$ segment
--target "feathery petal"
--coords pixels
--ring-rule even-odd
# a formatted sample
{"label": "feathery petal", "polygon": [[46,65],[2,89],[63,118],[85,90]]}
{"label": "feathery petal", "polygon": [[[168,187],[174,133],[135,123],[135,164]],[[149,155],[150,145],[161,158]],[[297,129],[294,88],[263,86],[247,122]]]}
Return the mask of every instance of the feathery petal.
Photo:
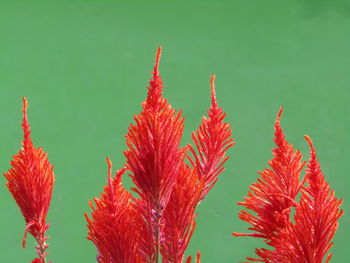
{"label": "feathery petal", "polygon": [[28,103],[25,97],[23,100],[23,115],[22,126],[24,133],[24,139],[22,142],[22,147],[18,153],[14,155],[11,163],[11,167],[8,172],[4,174],[7,180],[7,186],[20,209],[26,221],[26,226],[23,241],[23,247],[25,247],[26,235],[28,231],[36,240],[38,244],[37,251],[40,257],[40,260],[44,261],[47,254],[45,251],[48,245],[46,242],[47,238],[45,234],[49,226],[46,222],[46,217],[50,204],[54,182],[53,166],[49,162],[46,154],[42,148],[35,148],[30,135],[31,133],[27,117],[27,107]]}
{"label": "feathery petal", "polygon": [[214,83],[215,75],[213,75],[210,82],[211,84],[212,101],[210,109],[208,111],[208,117],[203,117],[200,126],[196,131],[192,133],[192,137],[196,150],[191,147],[190,149],[195,160],[191,159],[192,165],[197,168],[199,174],[199,178],[204,178],[205,184],[201,198],[203,199],[215,184],[218,178],[218,176],[224,169],[224,165],[229,157],[225,155],[227,150],[234,145],[234,141],[232,137],[232,131],[230,125],[224,121],[225,115],[222,108],[219,108],[216,100],[215,85]]}

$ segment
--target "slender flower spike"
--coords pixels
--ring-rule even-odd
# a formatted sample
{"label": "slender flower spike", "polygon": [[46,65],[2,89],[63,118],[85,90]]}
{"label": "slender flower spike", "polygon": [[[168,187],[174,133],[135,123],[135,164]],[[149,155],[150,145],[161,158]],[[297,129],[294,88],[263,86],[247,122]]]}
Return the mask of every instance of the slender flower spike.
{"label": "slender flower spike", "polygon": [[126,139],[128,150],[124,151],[127,159],[127,167],[132,173],[132,179],[137,188],[137,192],[141,198],[138,202],[145,222],[147,226],[150,237],[145,238],[142,247],[149,247],[149,241],[154,247],[143,252],[146,261],[158,262],[158,256],[160,249],[160,243],[163,212],[167,204],[184,156],[184,150],[179,146],[183,131],[183,119],[180,112],[176,112],[162,95],[162,82],[159,72],[159,64],[161,52],[161,48],[159,48],[157,54],[153,74],[148,91],[148,95],[146,100],[143,104],[143,109],[141,113],[135,116],[136,124],[130,126]]}
{"label": "slender flower spike", "polygon": [[329,251],[333,244],[332,240],[338,227],[338,221],[344,212],[339,208],[342,203],[342,199],[336,199],[334,191],[330,187],[323,174],[317,159],[313,143],[309,137],[304,136],[310,146],[310,156],[306,173],[306,186],[302,188],[299,205],[296,208],[294,219],[294,224],[291,223],[288,229],[283,234],[280,239],[280,244],[274,254],[276,255],[276,262],[295,263],[299,262],[312,263],[330,262],[332,255]]}
{"label": "slender flower spike", "polygon": [[112,162],[107,157],[108,171],[108,183],[100,197],[94,199],[95,206],[91,201],[92,215],[90,219],[87,214],[85,214],[88,224],[88,239],[94,243],[99,252],[97,258],[98,262],[109,263],[134,263],[139,262],[139,257],[137,253],[139,236],[140,231],[138,229],[141,218],[129,192],[122,186],[121,178],[126,169],[125,168],[117,172],[115,177],[112,178]]}
{"label": "slender flower spike", "polygon": [[[301,153],[294,150],[293,146],[287,143],[280,126],[281,107],[275,126],[275,141],[277,146],[274,150],[274,159],[269,163],[272,169],[266,169],[260,173],[262,177],[251,187],[245,202],[239,203],[257,214],[256,216],[244,211],[239,214],[240,218],[253,226],[249,229],[255,232],[250,234],[232,233],[236,236],[250,236],[263,239],[273,249],[256,249],[257,259],[247,258],[248,260],[269,263],[316,263],[329,262],[332,255],[329,251],[332,245],[332,240],[338,227],[338,219],[342,216],[343,212],[340,208],[342,200],[337,199],[325,179],[318,162],[313,144],[309,136],[304,136],[310,146],[310,156],[305,177],[301,183],[299,179],[300,173],[304,165],[301,161]],[[294,222],[290,219],[291,207],[295,207]]]}
{"label": "slender flower spike", "polygon": [[198,171],[199,177],[204,179],[205,183],[201,198],[203,199],[215,184],[217,182],[218,176],[224,169],[224,165],[229,157],[225,155],[227,150],[235,144],[232,137],[232,131],[228,123],[224,122],[225,114],[222,108],[218,107],[216,97],[214,79],[215,81],[215,74],[211,78],[212,103],[208,113],[208,117],[203,117],[202,122],[198,129],[191,135],[195,145],[196,149],[195,151],[191,146],[191,151],[195,161],[191,161]]}
{"label": "slender flower spike", "polygon": [[21,150],[14,156],[11,162],[11,167],[8,172],[4,174],[7,180],[7,186],[24,216],[26,222],[26,226],[23,241],[23,247],[25,247],[26,236],[28,232],[36,239],[37,245],[37,251],[39,258],[32,261],[46,263],[46,250],[48,246],[46,232],[49,226],[46,221],[47,214],[50,204],[54,182],[53,166],[49,162],[46,154],[42,148],[35,148],[32,144],[30,127],[27,118],[27,100],[23,97],[23,117],[22,126],[24,133],[24,138]]}
{"label": "slender flower spike", "polygon": [[[255,216],[249,212],[242,210],[239,215],[240,219],[247,222],[252,226],[248,229],[254,232],[247,234],[239,233],[232,233],[236,236],[250,236],[258,238],[263,238],[268,245],[274,247],[281,232],[288,226],[290,218],[291,207],[296,206],[295,199],[301,188],[300,175],[302,169],[304,165],[300,151],[295,151],[293,146],[285,140],[285,136],[280,125],[280,119],[283,109],[282,107],[278,114],[275,124],[275,136],[274,140],[277,147],[273,150],[274,158],[269,162],[270,168],[265,169],[259,173],[261,178],[250,187],[250,191],[244,202],[238,203],[256,214]],[[257,249],[255,253],[259,256],[260,260],[256,259],[248,258],[248,260],[255,261],[270,262],[271,258],[271,251],[266,249]]]}

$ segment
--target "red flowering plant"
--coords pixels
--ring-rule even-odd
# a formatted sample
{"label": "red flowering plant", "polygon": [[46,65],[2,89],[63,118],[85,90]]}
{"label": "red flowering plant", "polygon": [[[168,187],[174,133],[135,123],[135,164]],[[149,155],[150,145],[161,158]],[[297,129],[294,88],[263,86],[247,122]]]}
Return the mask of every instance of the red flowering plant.
{"label": "red flowering plant", "polygon": [[45,221],[50,204],[54,182],[53,166],[49,162],[46,154],[42,148],[35,148],[31,138],[31,132],[27,117],[27,100],[23,97],[23,115],[22,126],[24,133],[24,138],[22,142],[22,147],[18,153],[14,155],[11,163],[11,167],[8,172],[4,174],[7,180],[7,186],[20,209],[24,217],[26,224],[22,245],[26,247],[26,237],[28,232],[34,237],[37,243],[36,249],[38,257],[31,262],[36,263],[47,263],[46,258],[47,254],[46,250],[48,246],[46,232],[50,225]]}
{"label": "red flowering plant", "polygon": [[[107,158],[108,166],[108,182],[102,194],[91,203],[92,213],[90,217],[86,215],[88,226],[88,237],[95,245],[98,251],[97,261],[105,263],[133,263],[138,262],[157,263],[161,261],[165,263],[183,262],[185,251],[189,243],[196,225],[196,208],[201,201],[215,184],[219,175],[224,169],[224,164],[228,158],[226,151],[234,144],[231,135],[231,127],[224,121],[225,113],[217,104],[214,85],[214,75],[211,79],[212,102],[208,113],[208,117],[204,117],[200,126],[192,135],[194,146],[188,145],[181,147],[180,143],[183,132],[183,124],[184,120],[180,111],[175,110],[162,95],[163,84],[159,72],[161,49],[160,47],[156,55],[156,60],[146,100],[142,105],[142,112],[134,117],[135,123],[130,125],[126,138],[128,148],[125,152],[126,160],[125,167],[119,170],[113,178],[111,163]],[[137,197],[128,192],[122,185],[122,176],[125,172],[129,173],[135,186],[132,190]],[[186,263],[191,262],[191,257],[187,257]],[[200,262],[199,252],[196,261]]]}
{"label": "red flowering plant", "polygon": [[[265,243],[271,247],[270,249],[256,249],[257,258],[246,258],[250,261],[254,261],[270,263],[316,263],[329,262],[332,256],[329,251],[333,244],[332,240],[338,227],[338,220],[344,212],[340,208],[343,199],[337,199],[324,177],[317,159],[315,149],[311,140],[308,136],[304,136],[310,147],[310,155],[305,176],[301,180],[300,175],[306,162],[302,162],[302,154],[286,141],[285,136],[280,125],[280,119],[283,109],[282,107],[278,114],[275,125],[275,142],[277,147],[273,151],[274,157],[269,163],[270,167],[259,173],[261,177],[250,188],[248,195],[243,202],[238,203],[255,214],[243,210],[239,213],[239,217],[250,224],[253,233],[246,234],[233,232],[234,236],[248,236],[264,239]],[[294,209],[294,220],[292,220],[292,209]]]}
{"label": "red flowering plant", "polygon": [[[156,53],[156,59],[146,99],[142,106],[142,111],[134,117],[135,123],[130,125],[126,138],[127,148],[124,152],[126,159],[124,166],[113,175],[112,161],[106,158],[108,169],[107,184],[100,196],[90,201],[91,215],[85,213],[88,231],[88,239],[92,241],[98,250],[96,260],[100,263],[191,263],[191,256],[185,257],[186,250],[196,227],[197,207],[216,183],[227,159],[227,150],[234,145],[231,127],[224,120],[226,115],[217,103],[214,84],[215,76],[211,76],[211,105],[208,111],[208,116],[203,118],[199,127],[192,135],[193,145],[180,146],[184,125],[184,121],[181,111],[176,111],[162,95],[163,85],[159,72],[161,48]],[[271,263],[328,263],[333,255],[329,251],[333,244],[332,240],[338,227],[338,221],[344,212],[340,208],[342,200],[335,197],[321,170],[313,143],[309,137],[304,136],[310,147],[310,157],[307,163],[302,161],[302,154],[287,142],[280,123],[283,107],[276,116],[273,158],[269,163],[270,167],[263,170],[258,181],[251,186],[247,197],[238,204],[247,208],[239,213],[239,217],[250,224],[252,233],[232,233],[236,236],[249,236],[263,239],[269,248],[256,249],[256,258],[247,257],[247,261]],[[31,263],[46,263],[48,243],[46,233],[49,227],[46,218],[50,204],[54,182],[53,168],[42,148],[35,148],[31,138],[31,132],[27,117],[27,100],[23,97],[23,116],[22,125],[24,136],[21,149],[13,158],[9,171],[4,174],[7,180],[7,186],[24,216],[26,224],[23,240],[25,248],[27,232],[35,238],[37,244],[36,249],[38,256]],[[129,192],[123,185],[123,177],[128,173],[135,186]],[[195,261],[200,263],[202,257],[198,251]],[[300,176],[306,166],[305,177]]]}

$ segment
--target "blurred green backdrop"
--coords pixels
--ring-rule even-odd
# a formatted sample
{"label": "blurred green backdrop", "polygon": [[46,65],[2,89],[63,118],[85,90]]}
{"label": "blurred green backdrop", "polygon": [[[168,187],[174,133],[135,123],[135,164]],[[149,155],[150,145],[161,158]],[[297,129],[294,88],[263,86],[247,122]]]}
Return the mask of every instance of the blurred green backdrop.
{"label": "blurred green backdrop", "polygon": [[[227,121],[232,124],[236,145],[229,153],[232,157],[216,186],[199,208],[198,226],[188,251],[193,256],[197,250],[202,250],[203,262],[238,262],[253,254],[254,248],[260,246],[262,242],[246,238],[237,239],[231,236],[232,231],[246,231],[247,225],[237,218],[239,207],[235,204],[242,200],[250,184],[257,179],[257,171],[266,167],[271,154],[274,119],[280,105],[286,106],[282,123],[289,141],[302,151],[307,159],[308,149],[302,135],[307,134],[314,139],[324,172],[338,196],[345,199],[343,207],[345,212],[335,239],[333,263],[348,262],[348,249],[350,242],[349,212],[350,188],[349,170],[350,98],[350,2],[337,0],[253,1],[56,1],[0,2],[0,122],[0,169],[2,173],[7,171],[11,157],[19,149],[22,136],[20,125],[21,115],[21,96],[27,96],[30,104],[29,115],[35,145],[44,147],[54,165],[57,179],[49,219],[52,224],[50,230],[50,258],[55,262],[95,262],[95,247],[85,239],[86,230],[83,212],[89,211],[87,201],[98,195],[106,181],[105,156],[111,156],[115,169],[124,163],[125,134],[134,114],[140,112],[140,104],[144,99],[157,45],[164,46],[161,73],[166,84],[165,95],[176,109],[183,109],[186,128],[183,143],[190,143],[190,132],[196,128],[209,105],[209,76],[217,73],[217,91],[219,103],[227,111]],[[5,179],[1,178],[0,195],[1,263],[27,262],[34,257],[33,239],[29,239],[27,250],[20,247],[24,223],[19,211],[4,185]]]}

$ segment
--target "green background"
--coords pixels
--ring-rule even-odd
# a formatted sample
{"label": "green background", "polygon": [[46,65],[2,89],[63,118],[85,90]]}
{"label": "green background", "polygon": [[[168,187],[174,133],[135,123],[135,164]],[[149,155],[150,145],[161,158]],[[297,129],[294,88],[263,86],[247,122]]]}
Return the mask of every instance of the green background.
{"label": "green background", "polygon": [[[344,197],[344,213],[335,240],[333,262],[347,262],[350,242],[349,212],[350,188],[349,162],[350,106],[350,1],[325,0],[273,1],[266,0],[246,1],[56,1],[0,2],[0,172],[6,172],[12,155],[18,151],[22,137],[21,124],[21,97],[26,95],[30,103],[29,116],[35,145],[44,147],[55,167],[56,181],[51,209],[49,213],[50,257],[54,262],[95,262],[96,249],[86,238],[86,228],[83,213],[89,210],[87,201],[98,195],[106,181],[105,156],[110,156],[116,169],[124,163],[125,135],[129,124],[140,110],[140,104],[144,99],[157,45],[164,46],[161,71],[166,86],[164,93],[176,109],[182,109],[186,126],[183,143],[190,143],[190,132],[196,128],[209,105],[209,76],[215,72],[218,101],[227,113],[227,121],[232,124],[236,145],[229,153],[232,157],[214,189],[200,205],[197,228],[188,251],[193,256],[197,250],[202,250],[203,262],[238,262],[253,254],[254,247],[261,247],[261,240],[231,237],[231,231],[246,231],[247,225],[237,218],[239,207],[235,204],[242,200],[250,184],[257,179],[257,171],[266,167],[271,155],[274,119],[280,106],[286,106],[282,123],[289,141],[307,157],[308,149],[302,135],[307,134],[314,139],[322,167],[338,197]],[[4,185],[5,179],[1,178],[0,195],[1,263],[28,262],[34,257],[34,241],[30,237],[27,250],[20,247],[24,223],[19,211]]]}

